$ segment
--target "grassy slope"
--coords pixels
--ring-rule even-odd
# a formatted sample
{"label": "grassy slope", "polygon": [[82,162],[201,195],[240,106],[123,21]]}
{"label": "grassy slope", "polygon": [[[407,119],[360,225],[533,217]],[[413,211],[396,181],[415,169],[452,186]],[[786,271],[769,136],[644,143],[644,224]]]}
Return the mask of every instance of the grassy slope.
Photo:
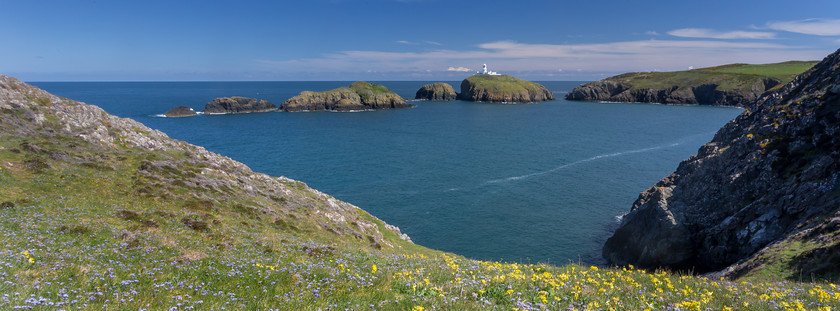
{"label": "grassy slope", "polygon": [[[765,284],[736,283],[658,272],[566,266],[531,265],[475,261],[403,242],[385,229],[386,240],[400,247],[375,249],[365,242],[320,230],[308,221],[304,206],[290,206],[302,213],[281,223],[272,222],[247,207],[251,198],[240,193],[196,189],[178,182],[197,170],[188,162],[176,162],[191,157],[187,152],[149,152],[131,148],[103,149],[72,136],[46,130],[49,136],[0,132],[0,277],[0,309],[41,305],[70,309],[190,309],[316,309],[393,310],[515,308],[627,309],[631,310],[677,308],[688,310],[735,308],[772,309],[781,306],[804,306],[810,309],[840,304],[840,287],[828,284],[771,283]],[[145,162],[164,160],[182,164],[159,175],[139,174]],[[187,199],[174,199],[174,195],[186,195],[197,191],[220,199],[218,203]],[[302,183],[289,181],[289,186],[303,196],[309,195]],[[187,225],[204,222],[208,229]],[[1,110],[2,114],[15,115],[15,111]],[[364,219],[376,220],[361,210]]]}
{"label": "grassy slope", "polygon": [[757,81],[766,77],[775,78],[781,81],[780,86],[789,82],[797,75],[812,67],[818,62],[814,61],[794,61],[781,63],[756,65],[746,64],[734,64],[683,71],[630,73],[619,75],[607,79],[627,83],[636,88],[667,88],[675,85],[682,86],[694,86],[704,84],[718,84],[721,91],[748,87]]}

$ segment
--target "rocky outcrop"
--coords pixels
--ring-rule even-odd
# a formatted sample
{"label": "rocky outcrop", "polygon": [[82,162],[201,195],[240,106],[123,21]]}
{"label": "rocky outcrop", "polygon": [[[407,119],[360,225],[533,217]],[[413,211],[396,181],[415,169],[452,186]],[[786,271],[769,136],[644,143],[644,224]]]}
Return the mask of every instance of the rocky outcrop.
{"label": "rocky outcrop", "polygon": [[476,74],[462,81],[461,86],[461,92],[458,96],[458,99],[469,101],[516,103],[525,103],[546,101],[555,99],[552,93],[543,86],[539,84],[523,80],[507,75],[492,75]]}
{"label": "rocky outcrop", "polygon": [[[700,148],[697,154],[682,162],[676,171],[642,193],[622,220],[620,226],[604,245],[603,256],[613,265],[633,265],[646,268],[664,267],[702,272],[715,271],[748,259],[772,243],[790,238],[821,223],[823,219],[832,217],[840,208],[840,90],[834,91],[840,83],[840,49],[778,90],[767,94],[748,106],[752,107],[724,126],[711,141]],[[806,252],[804,246],[785,252]],[[833,231],[835,244],[838,231]]]}
{"label": "rocky outcrop", "polygon": [[790,81],[794,76],[803,72],[816,62],[786,62],[775,64],[758,65],[736,64],[674,72],[662,72],[628,73],[581,85],[577,87],[564,97],[569,100],[605,101],[616,102],[637,102],[688,105],[702,105],[746,107],[768,91],[773,90]]}
{"label": "rocky outcrop", "polygon": [[412,106],[401,97],[383,85],[361,81],[357,81],[349,86],[322,92],[317,92],[305,91],[281,104],[281,109],[285,111],[295,112],[300,111],[321,111],[325,110],[334,111],[354,111],[374,109],[389,109],[408,108]]}
{"label": "rocky outcrop", "polygon": [[457,94],[452,86],[447,83],[439,82],[437,83],[423,85],[416,93],[415,99],[422,99],[432,101],[449,101],[456,100]]}
{"label": "rocky outcrop", "polygon": [[192,108],[185,106],[180,106],[175,108],[174,108],[164,113],[164,116],[169,117],[184,117],[197,115],[197,111],[196,113]]}
{"label": "rocky outcrop", "polygon": [[277,106],[265,100],[261,100],[250,98],[234,96],[235,97],[227,97],[217,98],[206,104],[205,109],[202,111],[206,114],[232,114],[243,113],[266,112],[278,110]]}

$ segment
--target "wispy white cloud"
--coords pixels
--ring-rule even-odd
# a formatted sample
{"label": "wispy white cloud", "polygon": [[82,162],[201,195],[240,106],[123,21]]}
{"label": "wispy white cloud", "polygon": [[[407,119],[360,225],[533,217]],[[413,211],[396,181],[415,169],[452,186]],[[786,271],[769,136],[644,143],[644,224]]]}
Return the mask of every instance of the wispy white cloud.
{"label": "wispy white cloud", "polygon": [[805,34],[824,36],[840,36],[840,19],[828,19],[817,18],[811,19],[789,21],[770,22],[766,25],[772,29]]}
{"label": "wispy white cloud", "polygon": [[772,32],[756,31],[739,31],[719,32],[714,30],[701,28],[684,28],[666,32],[670,35],[678,37],[695,38],[720,39],[774,39],[776,34]]}
{"label": "wispy white cloud", "polygon": [[500,72],[511,71],[556,71],[556,68],[581,68],[586,71],[649,71],[653,69],[670,70],[683,70],[688,66],[703,67],[737,62],[758,63],[776,62],[797,59],[820,59],[830,52],[822,49],[797,46],[793,47],[774,42],[722,40],[641,40],[585,44],[533,44],[510,41],[499,41],[480,44],[475,49],[463,50],[440,49],[420,52],[397,52],[364,50],[344,51],[323,55],[319,57],[279,61],[259,61],[277,70],[289,71],[362,72],[371,68],[381,71],[400,72],[423,71],[429,68],[447,68],[446,72],[459,67],[449,67],[453,63],[463,64],[465,69],[472,64],[492,63],[493,69]]}
{"label": "wispy white cloud", "polygon": [[423,44],[434,45],[438,46],[442,45],[441,43],[433,41],[426,40],[418,42],[409,41],[405,40],[399,40],[394,42],[408,45],[417,45],[422,43]]}
{"label": "wispy white cloud", "polygon": [[471,72],[472,70],[468,68],[462,67],[453,67],[451,66],[447,68],[447,71],[464,72]]}
{"label": "wispy white cloud", "polygon": [[646,31],[645,34],[648,35],[656,36],[661,35],[658,32],[654,31]]}

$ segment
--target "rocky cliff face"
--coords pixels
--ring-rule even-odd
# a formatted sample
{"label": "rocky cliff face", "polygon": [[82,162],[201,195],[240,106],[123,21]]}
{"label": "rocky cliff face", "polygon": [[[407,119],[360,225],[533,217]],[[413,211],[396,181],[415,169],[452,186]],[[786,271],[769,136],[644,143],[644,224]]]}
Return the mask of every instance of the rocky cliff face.
{"label": "rocky cliff face", "polygon": [[538,102],[551,100],[555,99],[552,93],[543,86],[539,84],[523,80],[506,75],[474,75],[462,81],[461,86],[461,92],[458,96],[458,99],[470,101],[497,102],[520,103]]}
{"label": "rocky cliff face", "polygon": [[[632,264],[644,268],[664,267],[705,272],[718,270],[752,257],[760,250],[773,245],[819,226],[827,219],[831,219],[840,208],[840,49],[777,91],[767,94],[748,106],[752,107],[724,126],[711,141],[700,148],[698,154],[682,162],[676,171],[641,194],[614,234],[604,245],[603,254],[609,263],[619,265]],[[836,251],[840,226],[832,226],[820,236],[835,237],[822,244],[808,241],[813,247]],[[607,85],[610,93],[620,92],[621,85]],[[784,251],[806,253],[807,248]]]}
{"label": "rocky cliff face", "polygon": [[433,101],[451,101],[457,99],[457,94],[454,89],[450,84],[446,83],[439,82],[437,83],[423,85],[416,93],[415,99],[423,99]]}
{"label": "rocky cliff face", "polygon": [[576,100],[624,102],[638,102],[685,105],[701,105],[746,107],[769,89],[779,84],[779,80],[771,78],[758,79],[746,88],[731,90],[720,90],[718,84],[703,84],[691,86],[673,86],[662,88],[640,88],[634,87],[630,84],[616,81],[604,80],[581,85],[566,95],[566,99]]}
{"label": "rocky cliff face", "polygon": [[229,97],[217,98],[206,104],[205,109],[202,111],[207,114],[231,114],[242,113],[265,112],[278,110],[277,106],[265,100],[257,100],[259,99],[240,97],[235,96],[233,97]]}
{"label": "rocky cliff face", "polygon": [[[181,221],[192,230],[201,223],[201,230],[211,229],[216,223],[206,223],[207,219],[224,219],[232,214],[245,214],[267,224],[305,232],[314,237],[320,232],[369,243],[376,248],[391,247],[395,241],[386,236],[398,236],[405,240],[410,241],[398,228],[388,225],[355,206],[308,187],[304,183],[283,177],[274,177],[252,171],[244,164],[194,145],[172,139],[162,132],[151,129],[136,121],[111,115],[98,107],[58,97],[9,77],[0,74],[0,139],[4,146],[0,146],[0,154],[14,154],[23,161],[3,162],[7,170],[28,169],[32,175],[45,170],[64,170],[75,173],[74,167],[86,167],[130,177],[131,182],[109,190],[125,195],[127,202],[136,197],[198,205],[200,212],[192,211]],[[217,225],[237,227],[239,222]]]}
{"label": "rocky cliff face", "polygon": [[352,84],[348,87],[344,87],[328,91],[318,92],[305,91],[296,96],[289,99],[281,105],[281,109],[285,111],[295,112],[300,111],[321,111],[325,110],[338,111],[351,111],[373,109],[391,109],[406,108],[413,107],[401,97],[392,91],[381,85],[362,81],[359,81]]}

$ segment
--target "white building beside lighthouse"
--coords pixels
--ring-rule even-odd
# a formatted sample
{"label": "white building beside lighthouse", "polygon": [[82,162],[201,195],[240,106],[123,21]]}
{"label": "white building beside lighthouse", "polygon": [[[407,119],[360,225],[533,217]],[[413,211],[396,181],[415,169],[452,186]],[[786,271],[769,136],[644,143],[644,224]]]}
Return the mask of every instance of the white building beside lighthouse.
{"label": "white building beside lighthouse", "polygon": [[488,71],[487,66],[486,64],[483,64],[483,70],[479,72],[477,72],[477,74],[494,75],[501,75],[496,72],[492,71]]}

